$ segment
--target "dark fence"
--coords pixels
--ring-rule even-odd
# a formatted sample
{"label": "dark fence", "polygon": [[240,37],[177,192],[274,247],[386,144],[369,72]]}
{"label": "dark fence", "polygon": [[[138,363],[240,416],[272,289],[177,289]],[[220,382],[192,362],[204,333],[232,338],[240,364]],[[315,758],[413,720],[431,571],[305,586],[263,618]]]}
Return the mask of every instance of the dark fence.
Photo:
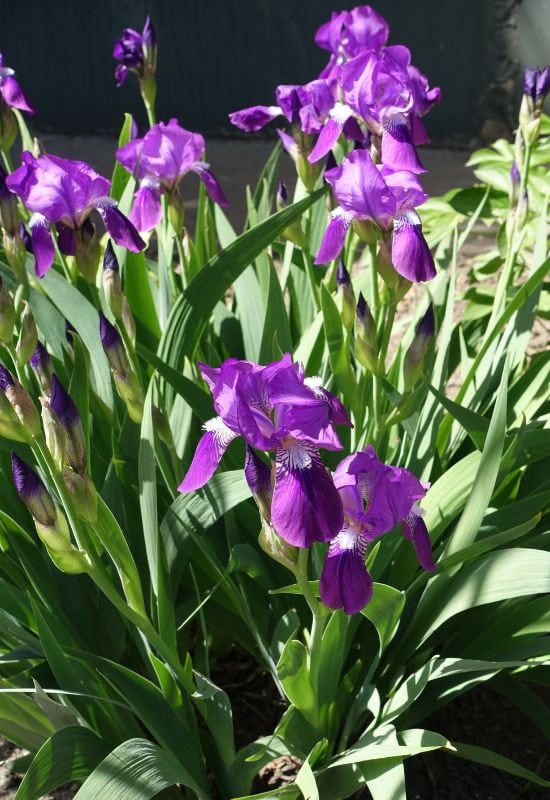
{"label": "dark fence", "polygon": [[[29,97],[39,108],[34,122],[38,128],[76,134],[117,130],[125,109],[143,118],[133,76],[117,91],[113,76],[112,43],[125,25],[141,29],[146,12],[151,12],[159,38],[158,109],[161,120],[176,115],[185,127],[211,133],[234,133],[227,121],[228,112],[252,104],[273,102],[273,88],[279,83],[299,83],[312,79],[326,63],[325,53],[313,45],[313,33],[332,11],[347,5],[330,0],[53,0],[2,0],[0,7],[0,45],[8,65],[13,66]],[[414,61],[443,92],[443,103],[431,114],[429,128],[434,140],[468,140],[482,133],[488,136],[507,132],[513,123],[512,109],[517,98],[521,49],[525,59],[544,58],[546,32],[543,23],[550,10],[548,0],[437,0],[379,0],[373,5],[391,24],[391,43],[404,43],[411,49]],[[534,52],[530,45],[533,28],[536,41]]]}

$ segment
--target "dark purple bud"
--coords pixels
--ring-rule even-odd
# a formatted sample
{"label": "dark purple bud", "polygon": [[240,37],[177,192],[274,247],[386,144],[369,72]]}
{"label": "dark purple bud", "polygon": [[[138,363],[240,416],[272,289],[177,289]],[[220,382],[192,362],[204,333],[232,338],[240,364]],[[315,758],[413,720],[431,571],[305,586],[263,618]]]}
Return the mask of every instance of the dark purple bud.
{"label": "dark purple bud", "polygon": [[360,292],[356,308],[355,333],[355,354],[357,359],[362,366],[375,374],[378,370],[378,347],[375,322],[369,307],[362,293]]}
{"label": "dark purple bud", "polygon": [[83,430],[80,415],[74,402],[54,373],[51,380],[51,387],[50,406],[58,418],[66,434],[66,456],[71,467],[81,475],[86,471],[86,450]]}
{"label": "dark purple bud", "polygon": [[286,207],[288,204],[288,194],[287,189],[283,181],[280,178],[277,183],[276,204],[279,210]]}
{"label": "dark purple bud", "polygon": [[0,364],[0,390],[5,394],[6,390],[10,387],[15,386],[15,379],[11,373],[4,365]]}
{"label": "dark purple bud", "polygon": [[524,74],[524,94],[531,98],[535,105],[541,105],[550,88],[550,67],[547,66],[542,69],[527,67]]}
{"label": "dark purple bud", "polygon": [[48,352],[42,343],[38,341],[35,349],[29,360],[29,362],[36,376],[41,388],[45,393],[49,394],[51,386],[51,381],[53,370],[52,360]]}
{"label": "dark purple bud", "polygon": [[[346,287],[351,285],[350,275],[346,268],[345,263],[341,257],[339,260],[337,271],[337,283],[339,287]],[[359,296],[362,298],[362,295]],[[363,300],[364,303],[364,297]]]}
{"label": "dark purple bud", "polygon": [[101,341],[105,350],[110,350],[122,345],[122,340],[117,330],[101,312],[100,315],[100,335]]}
{"label": "dark purple bud", "polygon": [[13,481],[20,498],[27,507],[34,519],[43,525],[52,526],[56,523],[57,513],[53,501],[37,473],[12,451],[12,471]]}
{"label": "dark purple bud", "polygon": [[109,240],[106,247],[103,262],[103,270],[111,270],[118,273],[120,268],[119,267],[119,263],[113,248],[112,242],[113,241]]}
{"label": "dark purple bud", "polygon": [[142,42],[144,46],[148,47],[152,47],[156,46],[157,42],[156,30],[151,20],[150,14],[146,19],[142,33]]}
{"label": "dark purple bud", "polygon": [[417,335],[423,337],[433,337],[435,330],[435,319],[433,305],[430,304],[424,316],[418,325],[416,331]]}
{"label": "dark purple bud", "polygon": [[269,523],[271,518],[271,505],[273,490],[271,476],[271,470],[259,456],[247,445],[246,450],[244,471],[246,480],[260,511],[263,518]]}
{"label": "dark purple bud", "polygon": [[362,322],[365,318],[367,311],[369,311],[367,303],[362,293],[360,291],[357,303],[356,311],[358,319]]}
{"label": "dark purple bud", "polygon": [[519,169],[515,160],[512,165],[510,176],[513,184],[515,185],[519,185],[521,181],[521,177]]}

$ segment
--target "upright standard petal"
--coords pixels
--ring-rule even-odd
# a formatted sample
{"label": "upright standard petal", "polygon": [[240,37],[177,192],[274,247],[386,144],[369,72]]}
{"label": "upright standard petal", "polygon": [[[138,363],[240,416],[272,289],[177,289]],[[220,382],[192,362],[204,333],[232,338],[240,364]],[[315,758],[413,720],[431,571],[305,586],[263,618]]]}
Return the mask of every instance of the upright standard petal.
{"label": "upright standard petal", "polygon": [[343,512],[341,500],[330,475],[323,463],[316,448],[303,442],[291,440],[278,450],[276,456],[276,476],[271,511],[273,527],[286,542],[298,547],[309,547],[315,541],[328,541],[336,535],[343,525]]}
{"label": "upright standard petal", "polygon": [[102,218],[109,234],[116,244],[125,247],[132,252],[139,252],[145,248],[145,244],[135,227],[128,218],[123,215],[112,200],[107,198],[96,203],[96,207]]}
{"label": "upright standard petal", "polygon": [[352,222],[353,218],[352,214],[341,208],[336,208],[331,214],[330,221],[324,234],[319,250],[315,259],[315,265],[325,264],[339,256],[343,248],[348,230]]}
{"label": "upright standard petal", "polygon": [[205,485],[215,472],[228,446],[239,435],[226,426],[219,416],[207,421],[204,425],[205,432],[199,442],[189,469],[178,489],[181,493],[193,491]]}
{"label": "upright standard petal", "polygon": [[32,240],[32,250],[35,257],[35,272],[38,277],[42,278],[51,267],[53,263],[55,255],[55,250],[49,223],[43,215],[34,213],[29,222]]}
{"label": "upright standard petal", "polygon": [[367,605],[372,596],[373,590],[373,581],[366,568],[364,559],[366,547],[366,543],[358,532],[344,529],[330,544],[321,573],[319,586],[321,599],[326,606],[333,609],[343,608],[344,612],[351,615],[360,611]]}
{"label": "upright standard petal", "polygon": [[422,232],[421,222],[416,212],[408,210],[395,217],[391,252],[393,266],[400,275],[413,282],[421,282],[433,279],[436,274],[435,264],[430,250]]}

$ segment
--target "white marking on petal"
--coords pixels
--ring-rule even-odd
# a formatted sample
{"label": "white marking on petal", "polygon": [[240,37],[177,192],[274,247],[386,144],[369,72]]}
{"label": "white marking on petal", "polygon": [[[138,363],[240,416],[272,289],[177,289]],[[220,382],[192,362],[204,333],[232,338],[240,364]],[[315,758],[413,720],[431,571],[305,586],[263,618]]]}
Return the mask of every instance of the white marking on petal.
{"label": "white marking on petal", "polygon": [[340,207],[338,207],[332,211],[330,215],[332,219],[342,219],[347,225],[351,225],[354,215]]}
{"label": "white marking on petal", "polygon": [[215,417],[205,422],[202,427],[206,432],[210,432],[214,434],[214,438],[219,445],[225,448],[238,435],[227,426],[226,426],[221,417]]}
{"label": "white marking on petal", "polygon": [[346,105],[340,102],[336,102],[336,103],[330,111],[328,116],[340,125],[344,125],[345,123],[353,114],[352,110]]}
{"label": "white marking on petal", "polygon": [[402,210],[394,219],[394,229],[398,231],[406,227],[421,227],[421,221],[417,212],[412,209]]}
{"label": "white marking on petal", "polygon": [[290,471],[310,469],[312,465],[312,456],[315,452],[315,448],[308,444],[299,441],[295,439],[289,439],[284,442],[284,447],[277,450],[277,460],[283,469]]}

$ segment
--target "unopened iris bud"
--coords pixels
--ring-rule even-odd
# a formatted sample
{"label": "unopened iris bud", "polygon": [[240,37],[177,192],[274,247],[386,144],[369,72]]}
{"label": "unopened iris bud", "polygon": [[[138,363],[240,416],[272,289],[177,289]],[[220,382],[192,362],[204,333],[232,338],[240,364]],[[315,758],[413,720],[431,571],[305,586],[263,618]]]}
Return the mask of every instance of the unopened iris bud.
{"label": "unopened iris bud", "polygon": [[542,68],[532,68],[526,67],[524,75],[524,95],[528,97],[533,105],[533,109],[541,110],[545,99],[550,89],[550,66]]}
{"label": "unopened iris bud", "polygon": [[77,512],[82,518],[95,525],[97,518],[97,493],[96,488],[92,480],[87,474],[81,475],[66,467],[63,471],[64,481],[71,496]]}
{"label": "unopened iris bud", "polygon": [[135,349],[136,339],[136,329],[135,320],[126,297],[124,297],[122,304],[122,323],[126,331],[129,340],[133,349]]}
{"label": "unopened iris bud", "polygon": [[182,234],[185,217],[185,204],[177,186],[168,194],[168,215],[170,223],[174,232],[177,236],[181,236]]}
{"label": "unopened iris bud", "polygon": [[24,243],[17,232],[14,236],[10,236],[7,232],[4,231],[2,241],[7,261],[16,276],[19,280],[23,280],[27,255],[27,252]]}
{"label": "unopened iris bud", "polygon": [[0,278],[0,341],[7,345],[11,345],[12,341],[15,322],[15,309],[12,297],[1,277]]}
{"label": "unopened iris bud", "polygon": [[114,317],[117,321],[121,318],[123,297],[121,285],[119,264],[111,241],[109,240],[104,254],[102,279],[103,287],[107,304]]}
{"label": "unopened iris bud", "polygon": [[66,459],[71,467],[80,474],[84,474],[87,462],[85,440],[80,415],[74,402],[54,373],[51,380],[51,388],[50,407],[56,415],[66,435]]}
{"label": "unopened iris bud", "polygon": [[[47,447],[56,465],[60,470],[65,462],[67,437],[65,430],[55,412],[46,398],[41,397],[40,402],[42,406],[42,425],[45,437]],[[50,390],[51,388],[51,378],[50,380]]]}
{"label": "unopened iris bud", "polygon": [[20,219],[17,204],[17,196],[8,190],[6,183],[7,173],[2,164],[0,162],[0,222],[6,233],[13,237],[17,232]]}
{"label": "unopened iris bud", "polygon": [[351,282],[350,276],[342,259],[340,259],[338,265],[336,279],[337,280],[338,294],[340,301],[340,310],[344,327],[349,331],[353,330],[355,315],[356,303],[355,296]]}
{"label": "unopened iris bud", "polygon": [[29,359],[29,363],[35,374],[41,389],[46,394],[50,393],[53,370],[52,360],[48,352],[42,343],[38,341],[33,353]]}
{"label": "unopened iris bud", "polygon": [[10,420],[14,427],[12,432],[4,435],[16,441],[28,441],[32,437],[38,436],[41,432],[40,419],[36,408],[30,396],[17,380],[4,366],[0,364],[0,392],[3,396],[3,400],[7,400],[15,414],[14,418],[5,402],[0,402],[0,415],[9,428]]}
{"label": "unopened iris bud", "polygon": [[511,207],[516,207],[518,202],[519,194],[519,189],[521,182],[521,176],[516,161],[514,160],[511,170],[510,174],[511,186],[509,197]]}
{"label": "unopened iris bud", "polygon": [[16,356],[19,365],[23,365],[28,362],[35,350],[38,340],[38,336],[34,317],[30,308],[29,304],[25,302],[23,311],[21,317],[19,334],[16,346]]}
{"label": "unopened iris bud", "polygon": [[277,184],[276,199],[276,206],[277,210],[281,210],[285,208],[288,204],[288,193],[284,182],[279,178]]}
{"label": "unopened iris bud", "polygon": [[11,455],[13,481],[20,498],[28,509],[34,519],[43,525],[50,526],[55,524],[57,516],[55,505],[51,497],[37,473],[13,451]]}
{"label": "unopened iris bud", "polygon": [[417,383],[421,376],[424,366],[426,354],[435,334],[435,318],[432,304],[431,304],[417,327],[415,336],[405,356],[403,368],[405,390],[408,391]]}
{"label": "unopened iris bud", "polygon": [[100,244],[95,225],[87,218],[82,225],[74,232],[75,248],[74,259],[79,271],[87,282],[92,284],[95,283],[96,276],[100,258]]}
{"label": "unopened iris bud", "polygon": [[396,304],[404,297],[412,286],[412,282],[408,280],[397,272],[392,262],[391,250],[386,239],[381,239],[376,261],[377,270],[379,274],[392,294],[393,302]]}
{"label": "unopened iris bud", "polygon": [[259,456],[247,445],[246,450],[244,471],[246,480],[263,519],[269,524],[271,521],[271,505],[273,490],[271,474],[271,470]]}
{"label": "unopened iris bud", "polygon": [[138,378],[132,370],[121,338],[116,328],[101,313],[100,318],[100,337],[112,371],[118,393],[125,403],[130,417],[135,423],[140,423],[143,415],[144,396]]}
{"label": "unopened iris bud", "polygon": [[355,232],[362,241],[369,245],[374,245],[380,237],[381,233],[380,228],[373,221],[366,219],[365,220],[353,219],[352,225]]}
{"label": "unopened iris bud", "polygon": [[263,551],[276,561],[294,572],[296,568],[298,560],[299,549],[285,542],[268,523],[264,522],[258,541]]}
{"label": "unopened iris bud", "polygon": [[378,348],[375,323],[368,305],[362,293],[360,293],[357,304],[355,319],[355,354],[357,359],[362,366],[374,373],[378,372]]}

